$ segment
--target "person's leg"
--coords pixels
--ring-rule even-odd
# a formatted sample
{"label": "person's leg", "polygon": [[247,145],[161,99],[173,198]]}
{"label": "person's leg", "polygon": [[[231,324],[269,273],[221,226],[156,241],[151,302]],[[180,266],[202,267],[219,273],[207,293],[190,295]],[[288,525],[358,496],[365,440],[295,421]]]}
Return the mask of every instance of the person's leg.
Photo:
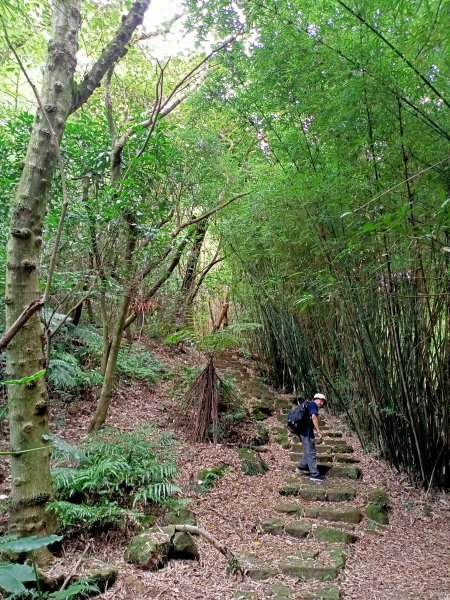
{"label": "person's leg", "polygon": [[300,438],[302,442],[303,448],[303,455],[297,467],[301,470],[305,470],[308,466],[311,476],[315,477],[320,475],[317,466],[317,460],[315,442],[314,438],[310,438],[309,436],[303,436],[303,434]]}
{"label": "person's leg", "polygon": [[304,472],[309,473],[309,467],[307,459],[307,455],[305,450],[306,448],[304,441],[305,436],[299,435],[298,436],[299,439],[302,444],[303,452],[302,456],[298,464],[297,465],[297,469]]}

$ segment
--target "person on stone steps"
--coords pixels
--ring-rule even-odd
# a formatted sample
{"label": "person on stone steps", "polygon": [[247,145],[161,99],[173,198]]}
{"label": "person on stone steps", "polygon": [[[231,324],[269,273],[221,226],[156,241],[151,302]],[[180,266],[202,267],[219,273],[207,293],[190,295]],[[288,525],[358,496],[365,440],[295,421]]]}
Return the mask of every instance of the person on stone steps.
{"label": "person on stone steps", "polygon": [[296,468],[296,473],[304,472],[309,473],[311,481],[322,481],[326,478],[319,473],[317,466],[317,459],[315,443],[315,436],[314,431],[316,431],[320,442],[324,438],[319,425],[319,409],[323,408],[327,403],[325,395],[321,393],[316,393],[311,401],[307,403],[308,418],[305,426],[299,430],[298,435],[303,447],[303,454]]}

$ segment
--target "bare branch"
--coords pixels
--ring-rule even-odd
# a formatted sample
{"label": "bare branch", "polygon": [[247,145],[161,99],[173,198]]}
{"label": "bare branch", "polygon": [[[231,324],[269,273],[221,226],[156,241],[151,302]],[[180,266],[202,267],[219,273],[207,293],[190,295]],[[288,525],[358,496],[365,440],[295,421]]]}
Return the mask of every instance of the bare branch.
{"label": "bare branch", "polygon": [[173,238],[178,236],[181,230],[191,225],[201,222],[233,202],[238,199],[246,196],[252,193],[251,191],[249,192],[244,192],[235,196],[197,218],[192,219],[179,225],[175,231],[171,234]]}
{"label": "bare branch", "polygon": [[29,304],[23,311],[16,320],[0,339],[0,351],[3,351],[23,326],[35,313],[41,309],[44,304],[42,297]]}
{"label": "bare branch", "polygon": [[122,23],[115,35],[103,51],[96,62],[74,91],[71,109],[71,113],[75,112],[81,105],[85,103],[95,90],[100,84],[104,76],[111,67],[121,58],[126,54],[127,50],[126,46],[130,40],[133,33],[138,26],[142,24],[145,13],[150,4],[151,0],[135,0],[128,14],[123,18]]}

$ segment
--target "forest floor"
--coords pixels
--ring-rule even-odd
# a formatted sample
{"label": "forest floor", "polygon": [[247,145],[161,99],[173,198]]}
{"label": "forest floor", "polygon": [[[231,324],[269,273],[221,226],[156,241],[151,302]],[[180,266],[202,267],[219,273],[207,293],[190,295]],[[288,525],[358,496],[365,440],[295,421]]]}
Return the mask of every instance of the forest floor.
{"label": "forest floor", "polygon": [[[280,447],[273,434],[261,455],[270,468],[262,477],[243,474],[237,448],[221,444],[193,444],[187,440],[184,432],[176,430],[174,423],[179,412],[179,405],[172,392],[173,379],[149,387],[143,384],[120,384],[114,397],[107,424],[123,431],[134,431],[140,424],[152,422],[162,429],[174,429],[180,441],[177,451],[180,469],[178,481],[183,497],[191,499],[189,508],[195,512],[199,526],[210,532],[238,556],[256,555],[266,565],[275,564],[302,548],[322,550],[311,534],[306,541],[285,534],[272,535],[261,530],[261,522],[267,518],[280,517],[273,509],[284,502],[296,502],[303,508],[312,503],[296,498],[281,497],[279,491],[293,475],[290,450]],[[347,526],[357,537],[357,542],[345,546],[346,563],[334,584],[342,600],[450,600],[450,498],[443,493],[427,494],[411,486],[406,479],[374,455],[364,453],[355,435],[344,432],[342,439],[352,446],[363,476],[350,484],[358,491],[353,501],[340,504],[340,508],[363,509],[368,491],[375,486],[386,488],[390,499],[389,525],[370,530],[365,519],[358,525]],[[173,560],[162,570],[155,572],[144,571],[125,562],[123,556],[132,532],[109,532],[70,540],[64,546],[63,555],[57,559],[54,569],[70,572],[87,546],[87,554],[119,567],[119,575],[115,584],[98,597],[107,600],[146,600],[151,598],[177,600],[228,600],[240,598],[262,599],[266,598],[302,600],[319,597],[307,594],[318,587],[318,581],[304,581],[279,573],[260,581],[226,575],[227,560],[203,538],[198,540],[200,561]],[[95,403],[85,399],[66,404],[54,405],[53,412],[59,427],[52,426],[55,432],[71,444],[81,444]],[[290,407],[290,398],[276,393],[259,382],[252,364],[244,360],[241,371],[241,385],[250,389],[245,402],[250,403],[258,387],[269,397]],[[202,356],[192,351],[181,353],[153,346],[150,350],[174,372],[181,367],[202,364]],[[200,469],[226,463],[231,469],[206,493],[199,493],[195,487]],[[273,414],[263,423],[274,431],[283,424]],[[327,426],[336,432],[342,425],[333,417],[326,415]],[[334,600],[334,592],[329,590],[324,597]]]}

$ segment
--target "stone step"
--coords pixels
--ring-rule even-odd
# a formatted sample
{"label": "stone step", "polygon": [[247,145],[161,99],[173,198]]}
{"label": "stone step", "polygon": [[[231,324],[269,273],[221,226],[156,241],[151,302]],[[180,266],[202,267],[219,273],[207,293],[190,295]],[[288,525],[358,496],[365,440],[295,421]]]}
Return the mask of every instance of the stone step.
{"label": "stone step", "polygon": [[350,486],[340,485],[342,486],[330,486],[328,481],[322,482],[314,482],[310,485],[302,485],[300,482],[296,484],[285,484],[279,491],[280,495],[285,496],[292,496],[299,497],[305,500],[314,501],[324,501],[337,502],[353,500],[356,496],[356,489]]}
{"label": "stone step", "polygon": [[284,574],[302,580],[309,580],[313,579],[323,581],[331,580],[336,578],[338,574],[338,569],[334,566],[324,566],[312,561],[304,561],[300,559],[296,559],[288,559],[279,563],[279,570]]}
{"label": "stone step", "polygon": [[[358,467],[333,463],[324,462],[320,461],[317,465],[320,473],[328,477],[341,478],[356,480],[360,479],[362,476],[362,471]],[[301,477],[305,477],[310,476],[308,472],[297,475]],[[295,471],[298,458],[294,463],[293,470]]]}
{"label": "stone step", "polygon": [[[282,514],[293,515],[298,517],[301,516],[311,519],[322,519],[326,521],[350,524],[357,524],[363,519],[363,515],[359,510],[351,508],[349,509],[340,509],[336,507],[304,507],[298,504],[290,503],[284,503],[274,507],[275,511]],[[280,517],[272,517],[262,521],[260,525],[264,532],[276,535],[282,534],[285,527],[285,523]]]}
{"label": "stone step", "polygon": [[[300,444],[294,444],[291,448],[291,457],[296,460],[296,457],[301,457],[301,456],[303,452],[302,445]],[[329,445],[316,445],[316,453],[319,454],[328,454],[333,452],[333,446]]]}
{"label": "stone step", "polygon": [[318,587],[315,591],[302,592],[302,600],[340,600],[341,596],[340,590],[337,586],[333,585],[326,585],[328,586]]}
{"label": "stone step", "polygon": [[348,544],[356,542],[358,538],[354,533],[348,531],[344,531],[340,529],[336,529],[330,528],[323,526],[319,526],[313,530],[313,534],[315,538],[320,541],[327,542],[339,543]]}
{"label": "stone step", "polygon": [[[324,453],[320,453],[319,460],[320,458],[320,462],[325,463],[334,464],[339,463],[352,464],[356,464],[360,462],[360,460],[352,456],[347,455],[343,454],[334,454],[332,453],[328,454]],[[301,457],[302,453],[296,453],[296,457],[297,456]],[[297,458],[293,459],[298,462]]]}
{"label": "stone step", "polygon": [[[350,454],[354,452],[353,448],[351,446],[347,446],[331,444],[329,439],[328,444],[316,444],[316,453],[319,454],[335,453],[342,454]],[[302,444],[293,444],[291,448],[291,452],[298,453],[302,453],[303,449]]]}
{"label": "stone step", "polygon": [[305,507],[303,511],[303,515],[308,518],[316,519],[317,518],[333,522],[340,522],[352,524],[357,524],[363,519],[363,515],[358,509],[346,509],[342,510],[324,507]]}

